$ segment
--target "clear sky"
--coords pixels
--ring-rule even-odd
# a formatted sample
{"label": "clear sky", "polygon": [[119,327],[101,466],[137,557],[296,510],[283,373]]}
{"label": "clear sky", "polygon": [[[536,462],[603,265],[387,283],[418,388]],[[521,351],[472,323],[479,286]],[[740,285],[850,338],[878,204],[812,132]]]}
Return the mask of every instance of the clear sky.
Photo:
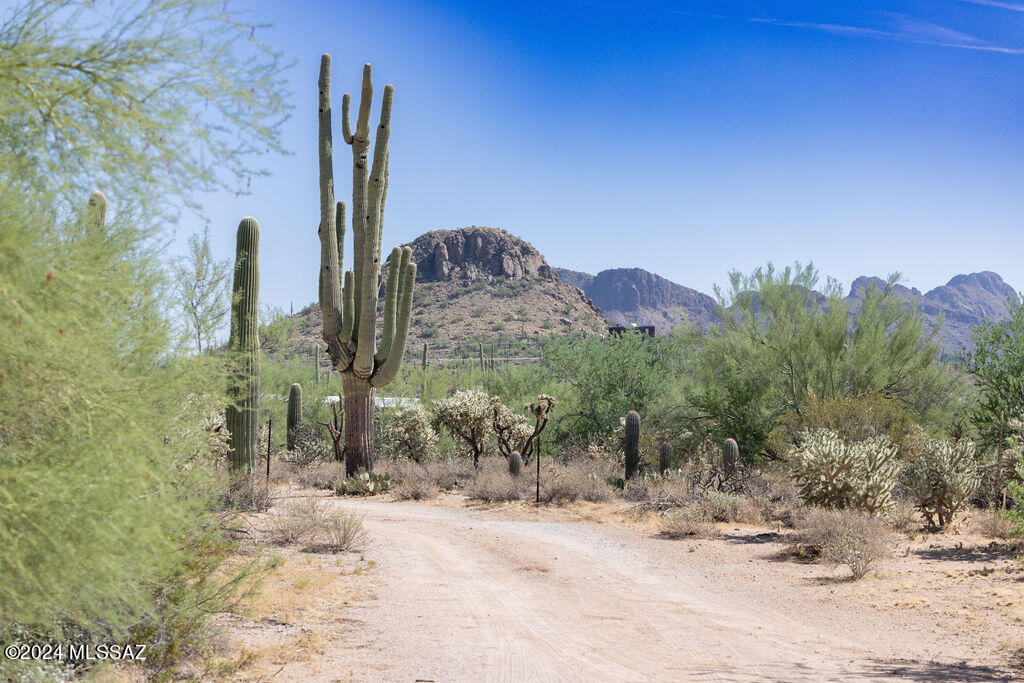
{"label": "clear sky", "polygon": [[[551,264],[593,273],[609,267],[641,267],[707,293],[733,268],[748,271],[767,262],[811,261],[848,287],[854,277],[902,271],[906,284],[927,290],[962,272],[996,270],[1014,287],[1024,287],[1024,0],[951,0],[820,2],[519,0],[515,2],[297,1],[251,3],[253,20],[274,22],[264,39],[297,62],[289,74],[297,109],[285,128],[285,143],[295,154],[271,160],[275,174],[253,181],[251,196],[206,195],[215,251],[224,258],[232,254],[234,229],[241,215],[254,214],[262,224],[262,300],[285,309],[314,301],[317,277],[316,77],[321,52],[333,53],[335,110],[344,91],[357,92],[362,63],[372,62],[378,98],[385,82],[396,87],[391,143],[391,175],[384,233],[385,251],[430,229],[483,225],[503,228],[535,244]],[[336,179],[338,197],[350,200],[350,157],[337,132]],[[202,227],[185,216],[177,235]]]}

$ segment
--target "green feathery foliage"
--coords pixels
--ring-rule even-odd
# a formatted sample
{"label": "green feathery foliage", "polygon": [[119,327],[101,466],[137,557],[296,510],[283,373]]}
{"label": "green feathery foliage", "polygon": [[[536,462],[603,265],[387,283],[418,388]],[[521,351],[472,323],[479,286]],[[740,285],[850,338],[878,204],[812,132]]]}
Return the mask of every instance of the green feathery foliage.
{"label": "green feathery foliage", "polygon": [[244,193],[253,175],[265,175],[267,171],[253,170],[252,157],[282,150],[279,132],[290,111],[281,58],[256,37],[265,27],[220,0],[123,0],[110,4],[87,0],[23,0],[7,10],[0,28],[0,145],[0,194],[19,191],[60,201],[62,210],[72,209],[92,187],[116,188],[117,197],[132,197],[132,205],[119,210],[145,220],[173,217],[181,203],[163,201],[174,196],[196,211],[198,194],[222,188]]}
{"label": "green feathery foliage", "polygon": [[0,192],[0,214],[5,217],[0,236],[0,348],[4,349],[0,378],[0,597],[0,641],[9,642],[8,629],[17,623],[39,637],[59,637],[63,624],[124,638],[127,628],[157,617],[163,608],[156,586],[182,569],[201,525],[206,524],[211,475],[207,425],[211,423],[222,403],[224,374],[209,357],[171,357],[172,333],[156,295],[164,285],[149,235],[117,216],[108,224],[103,194],[93,194],[85,220],[65,222],[37,210],[39,203],[12,192]]}

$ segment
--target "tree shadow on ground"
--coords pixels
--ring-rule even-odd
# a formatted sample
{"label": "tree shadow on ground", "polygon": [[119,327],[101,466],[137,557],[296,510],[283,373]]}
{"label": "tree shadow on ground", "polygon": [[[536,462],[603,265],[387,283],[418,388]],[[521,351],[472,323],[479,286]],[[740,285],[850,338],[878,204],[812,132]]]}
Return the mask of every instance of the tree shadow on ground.
{"label": "tree shadow on ground", "polygon": [[1024,551],[1024,547],[1019,543],[1001,543],[994,541],[984,546],[965,546],[961,544],[950,547],[933,547],[915,551],[914,554],[923,559],[971,562],[986,562],[1017,559]]}
{"label": "tree shadow on ground", "polygon": [[868,674],[881,677],[891,677],[914,681],[957,681],[974,682],[1007,681],[1019,680],[1024,670],[1018,667],[1019,660],[1011,660],[1008,666],[973,664],[966,662],[947,662],[912,660],[871,660],[868,664]]}

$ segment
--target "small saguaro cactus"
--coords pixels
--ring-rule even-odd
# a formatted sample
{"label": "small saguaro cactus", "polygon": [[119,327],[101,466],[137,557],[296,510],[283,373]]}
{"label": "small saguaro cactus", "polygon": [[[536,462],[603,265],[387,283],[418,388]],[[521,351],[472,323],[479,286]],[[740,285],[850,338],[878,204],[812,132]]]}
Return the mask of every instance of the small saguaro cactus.
{"label": "small saguaro cactus", "polygon": [[105,229],[106,223],[107,201],[105,196],[100,190],[93,191],[88,201],[86,214],[85,225],[86,234],[93,235],[102,233]]}
{"label": "small saguaro cactus", "polygon": [[319,385],[321,378],[321,353],[320,348],[318,344],[314,344],[314,372],[315,382]]}
{"label": "small saguaro cactus", "polygon": [[640,415],[635,411],[629,411],[625,417],[624,438],[625,464],[625,479],[629,479],[634,477],[638,474],[640,458],[639,453],[640,427]]}
{"label": "small saguaro cactus", "polygon": [[356,126],[353,132],[349,119],[350,97],[347,93],[342,100],[343,141],[351,146],[353,157],[352,217],[354,251],[353,268],[342,275],[345,229],[345,203],[335,202],[333,164],[332,110],[330,101],[331,55],[323,54],[319,77],[318,132],[321,264],[319,275],[319,300],[323,318],[322,334],[333,368],[342,374],[346,473],[351,476],[359,470],[372,470],[374,461],[373,425],[375,389],[391,383],[397,374],[406,346],[416,270],[410,247],[395,247],[390,256],[383,312],[382,331],[378,347],[376,328],[379,290],[381,283],[381,250],[383,217],[388,185],[390,121],[393,101],[393,86],[385,86],[371,165],[370,160],[370,114],[373,91],[370,64],[364,66]]}
{"label": "small saguaro cactus", "polygon": [[249,473],[255,469],[258,458],[260,374],[260,349],[258,323],[259,266],[258,262],[259,226],[255,218],[247,217],[240,222],[237,232],[229,344],[230,358],[232,365],[228,391],[229,401],[226,412],[226,426],[230,433],[229,458],[232,469]]}
{"label": "small saguaro cactus", "polygon": [[523,463],[522,457],[518,451],[512,451],[508,459],[508,465],[510,474],[515,477],[519,477],[522,473]]}
{"label": "small saguaro cactus", "polygon": [[659,471],[662,475],[671,468],[674,454],[672,445],[669,443],[662,443],[659,449]]}
{"label": "small saguaro cactus", "polygon": [[289,451],[293,450],[295,439],[295,430],[302,421],[302,389],[300,383],[293,383],[290,389],[288,402],[286,427],[287,431],[286,439],[287,447]]}
{"label": "small saguaro cactus", "polygon": [[428,348],[427,341],[423,343],[421,364],[424,371],[427,369],[427,354]]}
{"label": "small saguaro cactus", "polygon": [[739,459],[738,443],[732,438],[727,438],[723,443],[721,451],[722,468],[724,476],[728,478],[735,472]]}

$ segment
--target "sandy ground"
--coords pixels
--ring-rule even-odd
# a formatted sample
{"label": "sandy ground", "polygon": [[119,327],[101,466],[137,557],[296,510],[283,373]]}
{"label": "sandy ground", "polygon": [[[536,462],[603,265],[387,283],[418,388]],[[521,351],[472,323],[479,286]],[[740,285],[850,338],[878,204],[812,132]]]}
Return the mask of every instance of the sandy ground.
{"label": "sandy ground", "polygon": [[590,505],[538,509],[524,503],[476,510],[455,496],[428,503],[331,498],[332,503],[363,515],[373,543],[361,553],[332,556],[281,550],[284,561],[247,613],[224,618],[232,661],[222,677],[267,680],[496,681],[566,681],[709,680],[838,681],[900,677],[911,680],[1016,680],[1023,674],[1012,656],[1024,643],[1024,572],[1009,549],[971,536],[896,538],[893,559],[864,581],[848,582],[843,571],[782,559],[786,536],[772,529],[723,525],[722,539],[670,541],[657,537],[655,520],[634,520],[622,514],[622,507]]}

